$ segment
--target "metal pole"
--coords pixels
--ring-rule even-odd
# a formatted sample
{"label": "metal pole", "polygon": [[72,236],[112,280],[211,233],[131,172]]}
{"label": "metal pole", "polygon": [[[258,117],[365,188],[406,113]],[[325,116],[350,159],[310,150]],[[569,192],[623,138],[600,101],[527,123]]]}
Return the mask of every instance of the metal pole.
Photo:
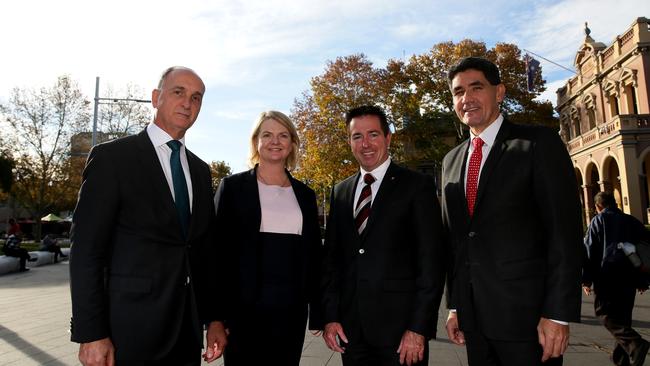
{"label": "metal pole", "polygon": [[97,118],[98,114],[99,96],[99,81],[100,79],[97,75],[96,80],[95,94],[94,103],[93,126],[92,135],[92,146],[95,146],[97,142]]}

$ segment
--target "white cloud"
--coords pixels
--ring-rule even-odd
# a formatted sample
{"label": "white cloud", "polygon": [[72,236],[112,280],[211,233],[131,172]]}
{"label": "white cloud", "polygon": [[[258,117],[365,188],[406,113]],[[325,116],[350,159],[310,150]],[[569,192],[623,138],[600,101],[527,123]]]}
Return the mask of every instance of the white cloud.
{"label": "white cloud", "polygon": [[[0,32],[3,36],[0,64],[0,101],[15,87],[39,87],[53,84],[57,76],[66,73],[78,80],[87,96],[93,97],[95,76],[101,76],[100,91],[109,83],[117,90],[130,81],[148,91],[156,84],[160,72],[166,67],[179,64],[194,68],[203,78],[208,88],[203,109],[195,127],[188,134],[189,146],[207,160],[227,160],[234,166],[242,167],[247,153],[247,137],[254,117],[263,109],[278,109],[288,112],[294,99],[307,89],[310,78],[322,72],[327,61],[340,56],[363,52],[381,68],[388,59],[424,53],[438,42],[468,38],[485,41],[489,45],[501,41],[511,42],[563,64],[571,65],[575,52],[583,39],[583,21],[589,21],[593,38],[608,44],[638,16],[649,15],[647,0],[622,0],[613,5],[609,0],[549,0],[514,2],[507,0],[493,0],[488,6],[482,0],[453,1],[396,0],[392,1],[360,0],[303,1],[297,0],[187,0],[183,2],[168,0],[115,0],[108,2],[89,0],[24,0],[2,2],[0,6]],[[570,76],[547,63],[543,63],[544,77],[552,83],[545,94],[554,93],[556,81]]]}
{"label": "white cloud", "polygon": [[[584,23],[588,22],[592,38],[609,46],[617,35],[623,33],[639,16],[650,15],[650,3],[646,0],[621,0],[614,3],[610,0],[564,0],[550,6],[537,6],[529,18],[520,19],[518,30],[514,35],[514,41],[522,48],[528,49],[573,70],[573,63],[576,52],[585,40]],[[543,73],[553,73],[563,69],[542,60]],[[562,72],[563,77],[566,78],[566,73]]]}

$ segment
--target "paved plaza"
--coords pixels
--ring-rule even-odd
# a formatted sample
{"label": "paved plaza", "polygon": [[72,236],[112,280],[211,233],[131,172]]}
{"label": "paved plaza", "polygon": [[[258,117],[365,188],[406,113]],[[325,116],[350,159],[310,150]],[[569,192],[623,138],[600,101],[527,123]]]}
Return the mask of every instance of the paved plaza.
{"label": "paved plaza", "polygon": [[[70,306],[68,274],[68,262],[33,268],[30,272],[9,274],[0,276],[0,365],[22,366],[35,365],[63,366],[68,365],[78,365],[77,354],[77,345],[70,342],[68,330],[71,311]],[[583,324],[571,324],[572,337],[569,349],[565,356],[565,365],[587,365],[591,366],[610,365],[608,360],[613,347],[613,339],[597,321],[593,315],[593,297],[584,297],[582,313]],[[442,310],[438,327],[439,339],[430,343],[431,351],[429,365],[452,366],[467,365],[464,349],[449,343],[442,325],[446,315]],[[301,366],[341,366],[340,356],[327,349],[320,337],[313,337],[307,332]],[[646,339],[650,339],[650,294],[638,296],[634,316],[634,326]],[[260,342],[264,342],[264,330],[260,329]],[[223,365],[222,360],[218,360],[211,365]],[[273,358],[270,354],[268,365],[273,365]],[[251,344],[251,351],[255,352],[255,346]],[[650,366],[650,359],[646,364]]]}

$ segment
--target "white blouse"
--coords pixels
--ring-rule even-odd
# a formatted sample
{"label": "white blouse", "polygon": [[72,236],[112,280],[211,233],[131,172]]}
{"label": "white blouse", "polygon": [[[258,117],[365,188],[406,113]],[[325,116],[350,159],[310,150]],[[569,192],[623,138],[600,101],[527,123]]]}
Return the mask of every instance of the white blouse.
{"label": "white blouse", "polygon": [[274,185],[267,185],[258,180],[258,185],[261,210],[261,217],[260,232],[294,234],[301,235],[303,222],[302,213],[296,197],[293,190],[292,186],[285,187]]}

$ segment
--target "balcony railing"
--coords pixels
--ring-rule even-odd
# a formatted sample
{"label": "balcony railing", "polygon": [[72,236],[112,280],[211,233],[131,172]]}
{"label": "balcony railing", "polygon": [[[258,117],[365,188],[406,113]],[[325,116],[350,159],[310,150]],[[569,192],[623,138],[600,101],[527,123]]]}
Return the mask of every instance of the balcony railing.
{"label": "balcony railing", "polygon": [[620,115],[613,118],[611,122],[599,125],[592,129],[572,139],[566,143],[569,154],[581,149],[596,144],[603,139],[608,138],[624,130],[630,130],[646,128],[650,128],[650,114],[644,114],[642,115]]}

